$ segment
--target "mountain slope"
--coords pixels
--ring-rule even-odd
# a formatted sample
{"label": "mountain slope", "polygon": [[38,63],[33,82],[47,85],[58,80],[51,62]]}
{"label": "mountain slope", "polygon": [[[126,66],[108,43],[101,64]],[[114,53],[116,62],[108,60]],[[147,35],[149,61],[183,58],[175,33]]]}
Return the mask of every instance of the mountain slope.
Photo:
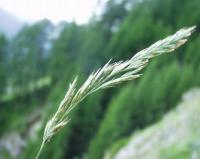
{"label": "mountain slope", "polygon": [[176,109],[170,112],[158,123],[146,129],[140,133],[135,134],[128,140],[128,144],[126,144],[117,150],[116,149],[121,143],[121,141],[115,144],[106,155],[104,159],[166,159],[200,159],[200,125],[199,127],[200,119],[200,89],[194,89],[183,95],[183,99],[181,103],[177,107]]}
{"label": "mountain slope", "polygon": [[2,33],[8,36],[9,37],[10,37],[16,34],[22,27],[24,25],[22,21],[21,21],[16,17],[12,14],[0,8],[0,33]]}

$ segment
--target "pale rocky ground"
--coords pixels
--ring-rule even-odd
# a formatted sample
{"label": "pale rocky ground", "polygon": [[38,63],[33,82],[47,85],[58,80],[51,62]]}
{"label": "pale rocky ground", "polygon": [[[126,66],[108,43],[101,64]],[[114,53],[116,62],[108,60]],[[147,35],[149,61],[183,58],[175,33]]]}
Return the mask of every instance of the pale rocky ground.
{"label": "pale rocky ground", "polygon": [[[165,159],[183,159],[183,157],[188,159],[200,159],[200,88],[196,88],[189,91],[183,95],[181,103],[173,110],[166,115],[161,121],[154,125],[149,127],[137,134],[133,135],[127,145],[121,148],[114,156],[114,158],[110,156],[109,150],[105,156],[105,159]],[[179,155],[184,155],[182,157]]]}
{"label": "pale rocky ground", "polygon": [[4,159],[4,155],[7,154],[9,157],[14,159],[19,158],[20,155],[24,148],[26,148],[26,145],[29,140],[36,140],[37,135],[36,135],[37,133],[40,129],[42,125],[41,121],[40,120],[40,115],[36,112],[33,113],[33,114],[28,117],[26,123],[27,127],[25,131],[25,133],[21,134],[18,132],[14,130],[10,132],[5,133],[0,139],[0,159]]}

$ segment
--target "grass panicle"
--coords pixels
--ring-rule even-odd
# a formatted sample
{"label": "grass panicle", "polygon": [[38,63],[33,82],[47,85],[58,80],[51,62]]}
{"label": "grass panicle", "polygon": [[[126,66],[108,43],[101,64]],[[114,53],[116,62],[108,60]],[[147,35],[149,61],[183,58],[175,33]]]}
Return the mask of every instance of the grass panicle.
{"label": "grass panicle", "polygon": [[95,72],[91,73],[87,80],[83,84],[80,88],[77,88],[77,77],[73,82],[69,84],[69,88],[64,98],[61,102],[57,110],[51,119],[47,123],[44,132],[43,138],[42,145],[36,159],[38,159],[41,152],[45,144],[50,141],[51,138],[55,135],[70,121],[69,117],[69,113],[85,98],[89,95],[99,90],[104,89],[115,86],[124,82],[138,78],[141,76],[140,71],[147,66],[150,59],[157,56],[162,54],[171,52],[182,45],[186,43],[187,39],[195,29],[195,26],[188,28],[184,28],[180,30],[173,35],[169,36],[166,38],[155,43],[149,47],[141,51],[136,54],[130,59],[126,61],[122,61],[113,63],[111,63],[111,60],[102,67]]}

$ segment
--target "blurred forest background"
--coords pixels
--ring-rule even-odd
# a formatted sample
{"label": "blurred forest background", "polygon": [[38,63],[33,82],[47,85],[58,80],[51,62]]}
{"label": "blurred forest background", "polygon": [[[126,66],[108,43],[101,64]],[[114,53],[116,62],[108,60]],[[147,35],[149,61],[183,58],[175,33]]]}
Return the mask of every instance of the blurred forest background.
{"label": "blurred forest background", "polygon": [[[175,54],[168,54],[160,57],[152,61],[145,71],[143,76],[138,80],[126,83],[119,87],[114,88],[96,93],[85,100],[75,109],[71,115],[71,121],[66,128],[53,138],[52,142],[48,144],[41,156],[41,159],[110,159],[114,158],[116,152],[129,141],[128,137],[157,122],[169,111],[173,110],[180,101],[183,93],[194,87],[200,86],[200,38],[199,34],[200,16],[200,0],[109,0],[106,5],[103,12],[100,16],[93,16],[88,24],[80,25],[65,22],[55,25],[47,20],[43,20],[31,25],[26,25],[14,36],[0,35],[0,159],[10,159],[14,158],[27,159],[34,159],[37,151],[41,143],[44,125],[52,113],[56,110],[68,87],[68,83],[72,81],[77,74],[81,84],[92,71],[102,66],[111,58],[115,61],[124,60],[131,57],[138,51],[186,26],[197,25],[197,30],[186,45],[177,50]],[[178,148],[172,148],[164,153],[160,159],[181,159],[192,158],[192,147],[183,146]],[[195,140],[200,145],[200,133]],[[108,151],[112,151],[112,155],[106,157],[105,155]],[[147,159],[156,159],[149,155]],[[200,146],[194,147],[200,151]]]}

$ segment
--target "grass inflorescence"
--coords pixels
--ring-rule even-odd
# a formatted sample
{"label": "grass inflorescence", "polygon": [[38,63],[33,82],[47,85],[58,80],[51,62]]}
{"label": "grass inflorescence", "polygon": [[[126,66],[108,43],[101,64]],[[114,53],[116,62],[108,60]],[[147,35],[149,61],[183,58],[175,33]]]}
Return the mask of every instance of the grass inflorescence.
{"label": "grass inflorescence", "polygon": [[51,119],[47,123],[44,131],[43,140],[39,151],[36,157],[38,159],[43,148],[46,143],[50,141],[53,136],[55,135],[70,121],[69,114],[81,101],[89,95],[99,90],[104,89],[115,86],[126,81],[132,80],[140,77],[142,74],[139,73],[142,69],[146,67],[150,59],[157,56],[162,54],[171,52],[185,43],[187,39],[195,29],[195,27],[191,27],[189,28],[185,28],[180,30],[174,34],[165,38],[165,39],[159,41],[155,43],[149,47],[137,53],[133,57],[126,61],[122,61],[111,63],[111,60],[106,63],[103,67],[92,73],[90,75],[80,88],[77,88],[77,78],[75,78],[73,82],[69,84],[69,88],[64,98],[61,102],[57,110]]}

